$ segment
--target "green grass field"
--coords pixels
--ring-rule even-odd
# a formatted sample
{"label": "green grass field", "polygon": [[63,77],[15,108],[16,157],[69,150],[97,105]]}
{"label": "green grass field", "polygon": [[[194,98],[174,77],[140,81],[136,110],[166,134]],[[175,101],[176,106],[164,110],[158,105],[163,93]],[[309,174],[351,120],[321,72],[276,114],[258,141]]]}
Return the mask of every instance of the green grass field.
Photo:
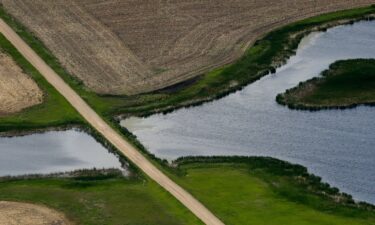
{"label": "green grass field", "polygon": [[346,60],[333,63],[330,68],[322,73],[322,77],[312,79],[302,83],[298,86],[289,90],[277,97],[277,101],[292,108],[310,109],[333,108],[338,108],[353,107],[362,104],[375,104],[375,59],[357,59],[353,60]]}
{"label": "green grass field", "polygon": [[[183,163],[179,168],[185,175],[173,175],[173,178],[201,201],[222,220],[229,225],[283,225],[369,225],[375,223],[375,211],[360,209],[349,200],[344,200],[340,203],[336,203],[326,196],[321,194],[325,191],[336,194],[336,189],[331,189],[314,177],[308,177],[304,168],[272,159],[245,158],[241,161],[231,160],[223,161],[219,158],[217,162],[208,161]],[[130,224],[134,225],[201,224],[198,220],[194,217],[175,200],[152,181],[135,178],[127,179],[111,176],[97,179],[57,178],[37,179],[0,182],[0,200],[22,201],[43,204],[64,212],[70,219],[78,224]]]}
{"label": "green grass field", "polygon": [[[196,163],[189,163],[181,167],[186,171],[186,176],[177,179],[179,183],[204,203],[210,210],[227,224],[256,225],[279,225],[283,224],[294,225],[366,225],[375,224],[375,211],[369,211],[357,209],[356,207],[346,206],[334,202],[330,199],[321,195],[315,193],[310,190],[314,190],[318,193],[321,188],[326,189],[324,184],[311,185],[306,182],[298,182],[301,177],[298,171],[295,175],[290,173],[290,168],[274,167],[271,165],[278,165],[277,161],[260,159],[258,166],[253,162],[224,162],[226,163],[219,162],[211,163],[207,161]],[[272,168],[267,169],[266,163]],[[310,186],[309,190],[306,185]]]}
{"label": "green grass field", "polygon": [[184,207],[159,186],[150,180],[145,181],[135,178],[128,179],[110,176],[107,178],[94,179],[60,178],[49,178],[25,180],[5,181],[0,181],[0,200],[29,202],[46,205],[62,212],[75,224],[105,225],[164,225],[201,224],[199,220],[194,216]]}

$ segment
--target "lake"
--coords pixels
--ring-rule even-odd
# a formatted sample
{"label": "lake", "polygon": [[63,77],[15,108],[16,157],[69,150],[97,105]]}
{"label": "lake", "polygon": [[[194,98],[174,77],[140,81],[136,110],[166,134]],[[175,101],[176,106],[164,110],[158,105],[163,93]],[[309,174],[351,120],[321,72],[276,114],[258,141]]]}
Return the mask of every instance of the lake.
{"label": "lake", "polygon": [[129,118],[120,123],[134,133],[150,152],[161,158],[172,160],[180,156],[199,155],[226,155],[269,156],[306,166],[310,172],[322,177],[323,181],[327,182],[343,191],[353,195],[355,199],[375,203],[375,108],[362,106],[354,109],[340,110],[330,110],[315,112],[291,110],[276,103],[275,98],[277,94],[295,86],[300,82],[317,76],[332,63],[341,59],[364,58],[375,58],[375,22],[364,21],[350,25],[340,26],[330,29],[326,32],[313,33],[302,40],[295,56],[291,57],[286,64],[278,69],[275,74],[269,75],[249,85],[242,90],[215,101],[196,107],[178,110],[166,115],[158,114],[145,118]]}
{"label": "lake", "polygon": [[17,137],[0,137],[0,176],[12,175],[12,176],[28,174],[44,174],[69,171],[81,169],[104,168],[115,168],[124,170],[117,156],[111,153],[91,136],[86,133],[75,130],[69,130],[65,131],[52,131],[43,133],[39,133]]}

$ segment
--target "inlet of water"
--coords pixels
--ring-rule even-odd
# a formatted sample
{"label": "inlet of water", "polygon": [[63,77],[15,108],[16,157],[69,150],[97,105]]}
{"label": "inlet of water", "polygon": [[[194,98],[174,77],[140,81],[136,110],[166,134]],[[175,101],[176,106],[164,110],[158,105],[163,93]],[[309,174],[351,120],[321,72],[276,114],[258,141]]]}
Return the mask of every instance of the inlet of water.
{"label": "inlet of water", "polygon": [[357,199],[375,203],[375,108],[361,106],[354,109],[321,111],[317,112],[295,111],[279,105],[275,101],[276,95],[306,80],[318,75],[332,63],[338,60],[356,58],[375,58],[375,22],[364,21],[350,25],[335,27],[323,33],[314,33],[303,39],[295,56],[291,57],[287,64],[277,70],[276,74],[269,75],[239,91],[219,100],[197,107],[182,109],[166,115],[157,114],[147,118],[130,118],[120,122],[137,136],[142,143],[153,153],[162,158],[174,159],[180,156],[197,155],[226,155],[269,156],[308,166],[309,171],[317,175],[322,176],[323,180],[352,195]]}

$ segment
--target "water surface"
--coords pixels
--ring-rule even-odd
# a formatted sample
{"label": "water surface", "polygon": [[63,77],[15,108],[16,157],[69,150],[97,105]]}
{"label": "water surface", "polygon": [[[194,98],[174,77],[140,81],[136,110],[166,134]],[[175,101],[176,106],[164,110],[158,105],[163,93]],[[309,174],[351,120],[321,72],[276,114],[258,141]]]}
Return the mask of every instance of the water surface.
{"label": "water surface", "polygon": [[120,123],[133,132],[148,149],[159,157],[169,159],[174,159],[180,156],[197,155],[230,155],[269,156],[308,166],[310,172],[323,177],[323,180],[352,195],[357,199],[375,203],[375,108],[361,106],[355,109],[341,110],[334,110],[314,112],[290,110],[277,104],[275,100],[276,95],[306,80],[318,75],[336,60],[356,58],[375,58],[375,22],[360,22],[353,25],[340,26],[330,29],[324,33],[314,33],[303,39],[295,56],[290,59],[286,65],[278,69],[276,74],[269,75],[239,91],[219,100],[197,107],[179,110],[166,115],[157,114],[145,119],[137,118],[130,118]]}
{"label": "water surface", "polygon": [[0,137],[0,176],[12,175],[37,174],[45,174],[59,172],[71,171],[79,169],[106,168],[117,168],[123,170],[118,157],[112,154],[92,137],[86,133],[75,130],[70,130],[66,131],[55,131],[18,137]]}

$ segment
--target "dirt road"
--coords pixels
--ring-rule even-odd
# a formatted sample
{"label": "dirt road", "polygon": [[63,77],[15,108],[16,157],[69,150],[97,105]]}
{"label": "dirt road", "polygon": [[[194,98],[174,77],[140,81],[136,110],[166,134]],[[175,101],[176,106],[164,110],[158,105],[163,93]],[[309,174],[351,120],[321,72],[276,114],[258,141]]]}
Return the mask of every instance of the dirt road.
{"label": "dirt road", "polygon": [[200,219],[205,223],[209,225],[219,225],[224,224],[204,206],[186,191],[175,183],[158,169],[131,145],[126,141],[101,118],[79,95],[56,74],[16,33],[2,20],[0,20],[0,31],[18,50],[46,79],[51,84],[69,101],[72,105],[89,123],[130,160],[142,170],[151,178],[164,188],[176,198]]}

